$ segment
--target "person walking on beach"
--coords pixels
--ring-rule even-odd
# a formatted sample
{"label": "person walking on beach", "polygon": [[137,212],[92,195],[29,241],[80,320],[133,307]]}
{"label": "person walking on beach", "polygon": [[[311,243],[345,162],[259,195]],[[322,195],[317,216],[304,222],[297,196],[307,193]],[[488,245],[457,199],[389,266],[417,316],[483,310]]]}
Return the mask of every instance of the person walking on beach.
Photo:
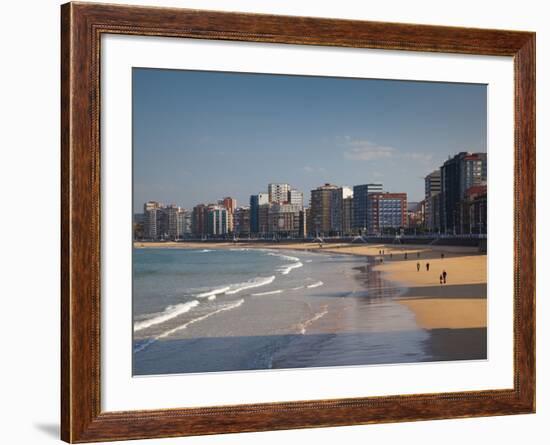
{"label": "person walking on beach", "polygon": [[430,263],[426,263],[426,271],[429,271]]}
{"label": "person walking on beach", "polygon": [[446,284],[447,272],[444,270],[443,269],[442,275],[443,279],[443,283]]}
{"label": "person walking on beach", "polygon": [[407,260],[408,258],[408,256],[406,252],[404,255],[404,259]]}
{"label": "person walking on beach", "polygon": [[420,264],[421,263],[417,262],[417,273],[420,269]]}
{"label": "person walking on beach", "polygon": [[443,276],[444,275],[440,274],[440,285],[443,284]]}

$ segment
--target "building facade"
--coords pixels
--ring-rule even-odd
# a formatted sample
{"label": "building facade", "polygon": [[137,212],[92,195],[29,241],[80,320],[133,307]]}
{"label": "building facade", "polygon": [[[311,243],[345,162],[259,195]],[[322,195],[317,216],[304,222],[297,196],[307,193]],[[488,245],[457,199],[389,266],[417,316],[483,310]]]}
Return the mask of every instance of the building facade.
{"label": "building facade", "polygon": [[221,205],[227,210],[228,214],[228,230],[229,232],[233,232],[234,220],[234,216],[235,210],[237,207],[237,203],[236,199],[230,197],[226,197],[218,203]]}
{"label": "building facade", "polygon": [[229,213],[225,207],[218,205],[213,205],[208,207],[207,214],[207,234],[214,237],[221,236],[228,234],[228,217]]}
{"label": "building facade", "polygon": [[407,197],[406,193],[369,193],[368,198],[368,206],[367,225],[370,233],[383,233],[385,229],[393,229],[395,230],[407,227]]}
{"label": "building facade", "polygon": [[461,206],[461,233],[478,234],[487,234],[487,186],[481,186],[473,186],[466,190],[465,197],[462,201]]}
{"label": "building facade", "polygon": [[156,201],[149,201],[144,204],[144,215],[143,219],[144,231],[144,237],[147,239],[151,239],[153,240],[158,239],[161,233],[161,227],[159,227],[160,213],[162,206],[162,204]]}
{"label": "building facade", "polygon": [[342,231],[344,236],[350,236],[353,232],[353,197],[351,196],[343,199],[342,222]]}
{"label": "building facade", "polygon": [[234,233],[239,236],[248,236],[250,233],[251,224],[250,223],[250,207],[239,207],[235,209],[234,218]]}
{"label": "building facade", "polygon": [[295,189],[290,189],[288,193],[288,203],[291,204],[300,206],[302,209],[304,204],[303,199],[303,193]]}
{"label": "building facade", "polygon": [[290,185],[286,183],[269,183],[268,186],[269,203],[287,203],[289,200],[289,193],[291,189]]}
{"label": "building facade", "polygon": [[167,238],[171,240],[176,240],[182,238],[184,235],[184,217],[185,211],[180,207],[173,204],[169,204],[164,210],[166,214],[167,228]]}
{"label": "building facade", "polygon": [[310,216],[311,224],[308,231],[314,236],[328,236],[334,234],[335,232],[333,225],[335,209],[333,210],[338,204],[334,204],[335,199],[339,196],[341,196],[341,188],[327,183],[311,191]]}
{"label": "building facade", "polygon": [[371,193],[381,193],[383,190],[383,185],[378,183],[379,184],[369,184],[357,185],[353,187],[353,229],[359,233],[365,233],[370,230],[367,223],[368,207],[368,195]]}
{"label": "building facade", "polygon": [[441,173],[441,189],[440,228],[444,233],[455,234],[463,233],[464,227],[462,220],[461,204],[462,200],[466,198],[466,190],[474,186],[482,186],[487,184],[487,153],[475,153],[461,152],[446,161],[440,169]]}
{"label": "building facade", "polygon": [[260,234],[260,208],[261,206],[269,204],[269,195],[266,193],[258,193],[258,194],[250,196],[250,234]]}
{"label": "building facade", "polygon": [[208,207],[204,204],[198,204],[193,208],[192,217],[192,232],[195,237],[202,237],[208,234],[207,227],[207,221]]}
{"label": "building facade", "polygon": [[302,209],[298,204],[278,203],[273,203],[269,205],[268,220],[268,233],[272,235],[284,237],[298,237],[300,232],[300,213]]}
{"label": "building facade", "polygon": [[432,197],[441,192],[441,172],[439,168],[426,176],[424,180],[425,184],[425,226],[428,230],[433,231],[439,227],[439,220],[434,217],[435,213],[439,214],[439,209],[432,209]]}

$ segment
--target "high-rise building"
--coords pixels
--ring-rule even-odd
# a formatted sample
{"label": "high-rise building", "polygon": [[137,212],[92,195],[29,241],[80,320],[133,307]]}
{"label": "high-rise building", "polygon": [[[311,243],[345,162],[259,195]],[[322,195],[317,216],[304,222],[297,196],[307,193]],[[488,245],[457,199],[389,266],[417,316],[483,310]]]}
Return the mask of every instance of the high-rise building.
{"label": "high-rise building", "polygon": [[186,236],[190,236],[193,232],[192,226],[193,216],[193,212],[192,212],[185,210],[183,214],[183,235]]}
{"label": "high-rise building", "polygon": [[250,195],[250,231],[252,234],[256,234],[260,233],[259,216],[260,206],[269,204],[269,195],[266,193],[259,193],[256,195]]}
{"label": "high-rise building", "polygon": [[430,199],[430,207],[432,226],[428,228],[433,232],[441,232],[441,223],[442,219],[441,215],[442,203],[442,192],[433,195]]}
{"label": "high-rise building", "polygon": [[234,218],[234,214],[235,210],[237,207],[237,203],[236,199],[230,197],[226,197],[218,203],[221,205],[228,211],[228,231],[233,233]]}
{"label": "high-rise building", "polygon": [[223,197],[222,203],[223,207],[229,212],[234,213],[236,208],[237,208],[237,200],[233,198],[229,197],[225,197],[224,199]]}
{"label": "high-rise building", "polygon": [[441,222],[440,226],[445,233],[462,233],[463,229],[462,213],[460,210],[461,201],[466,197],[466,190],[473,186],[477,186],[486,185],[487,179],[487,153],[475,153],[461,152],[446,161],[440,169],[441,173],[441,191],[442,195],[441,204]]}
{"label": "high-rise building", "polygon": [[193,208],[192,219],[192,232],[194,236],[199,237],[205,236],[207,233],[207,221],[208,207],[204,204],[198,204]]}
{"label": "high-rise building", "polygon": [[343,228],[343,191],[341,187],[338,187],[332,190],[331,189],[329,207],[330,205],[330,212],[329,233],[332,235],[341,235]]}
{"label": "high-rise building", "polygon": [[159,238],[161,234],[161,229],[159,226],[159,218],[162,205],[161,203],[154,201],[149,201],[144,204],[144,236],[145,238],[154,240]]}
{"label": "high-rise building", "polygon": [[250,233],[250,207],[239,207],[235,209],[234,218],[234,233],[240,236],[248,236]]}
{"label": "high-rise building", "polygon": [[173,204],[171,204],[165,207],[164,211],[166,215],[167,227],[167,237],[170,239],[175,240],[183,237],[183,232],[184,212],[182,208]]}
{"label": "high-rise building", "polygon": [[295,205],[299,205],[302,209],[303,207],[303,193],[295,189],[290,189],[288,193],[288,203]]}
{"label": "high-rise building", "polygon": [[133,239],[136,240],[145,238],[145,214],[143,213],[134,213],[133,222]]}
{"label": "high-rise building", "polygon": [[461,220],[461,232],[473,234],[487,233],[487,185],[479,185],[477,186],[473,186],[466,190],[464,198],[461,203],[461,211],[462,215]]}
{"label": "high-rise building", "polygon": [[258,209],[258,232],[260,235],[265,236],[269,233],[269,211],[271,204],[261,204]]}
{"label": "high-rise building", "polygon": [[342,188],[327,183],[311,191],[311,201],[310,205],[311,221],[311,226],[308,231],[315,236],[328,236],[337,232],[337,227],[334,229],[332,225],[335,220],[335,216],[338,212],[338,202],[335,203],[342,194]]}
{"label": "high-rise building", "polygon": [[269,203],[287,203],[289,200],[289,193],[291,189],[290,185],[285,183],[269,183],[268,186]]}
{"label": "high-rise building", "polygon": [[301,237],[306,238],[308,234],[309,210],[309,208],[305,208],[304,206],[300,212],[300,215],[299,237]]}
{"label": "high-rise building", "polygon": [[367,225],[368,203],[368,195],[371,193],[381,193],[383,190],[383,184],[372,184],[357,185],[353,187],[353,229],[362,233],[370,230]]}
{"label": "high-rise building", "polygon": [[353,212],[353,196],[348,196],[343,199],[342,225],[342,233],[347,236],[352,234]]}
{"label": "high-rise building", "polygon": [[269,205],[268,218],[268,233],[275,235],[289,237],[295,237],[299,236],[300,230],[300,213],[302,208],[299,204],[277,203],[273,203]]}
{"label": "high-rise building", "polygon": [[432,197],[437,194],[441,193],[441,173],[440,168],[432,172],[425,177],[425,227],[431,231],[433,231],[439,226],[439,222],[434,218],[434,214],[437,212],[439,215],[439,211],[434,210],[432,207]]}
{"label": "high-rise building", "polygon": [[411,229],[420,229],[425,227],[425,211],[426,207],[425,204],[425,200],[418,202],[407,202],[407,227]]}
{"label": "high-rise building", "polygon": [[215,236],[226,235],[228,232],[228,215],[229,213],[225,207],[218,205],[209,205],[207,212],[207,231],[208,235]]}
{"label": "high-rise building", "polygon": [[368,205],[367,226],[370,233],[382,233],[386,228],[396,229],[405,228],[407,224],[407,197],[406,193],[369,193],[368,198]]}

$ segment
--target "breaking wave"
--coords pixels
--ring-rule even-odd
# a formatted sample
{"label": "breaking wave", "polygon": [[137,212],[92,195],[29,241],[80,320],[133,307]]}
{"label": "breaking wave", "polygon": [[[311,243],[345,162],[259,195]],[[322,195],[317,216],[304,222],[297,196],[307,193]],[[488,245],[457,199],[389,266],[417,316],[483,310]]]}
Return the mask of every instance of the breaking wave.
{"label": "breaking wave", "polygon": [[161,313],[151,318],[141,321],[134,323],[134,332],[136,332],[161,323],[165,322],[189,311],[200,303],[196,300],[192,300],[192,301],[180,304],[169,306]]}
{"label": "breaking wave", "polygon": [[191,320],[181,325],[174,328],[168,330],[154,337],[148,339],[134,348],[134,353],[142,351],[148,347],[152,344],[159,340],[170,336],[177,332],[185,329],[192,324],[199,322],[219,313],[237,308],[244,303],[244,299],[241,299],[236,302],[231,304],[226,305],[212,312],[208,313],[204,315]]}
{"label": "breaking wave", "polygon": [[275,275],[268,277],[262,277],[256,278],[247,282],[241,283],[235,285],[231,285],[231,289],[224,292],[228,295],[232,295],[245,290],[258,287],[264,286],[271,283],[275,280]]}
{"label": "breaking wave", "polygon": [[321,281],[317,281],[319,282],[313,283],[312,284],[305,286],[310,289],[313,288],[319,287],[324,285],[325,284]]}
{"label": "breaking wave", "polygon": [[259,296],[268,295],[279,294],[283,292],[282,288],[277,290],[269,291],[258,293],[253,293],[252,296]]}

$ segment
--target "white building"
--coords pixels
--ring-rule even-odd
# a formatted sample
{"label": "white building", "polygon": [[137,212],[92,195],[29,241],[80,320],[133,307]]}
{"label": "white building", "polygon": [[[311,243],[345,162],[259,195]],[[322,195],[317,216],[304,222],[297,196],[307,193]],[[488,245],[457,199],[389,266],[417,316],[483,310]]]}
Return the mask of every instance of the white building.
{"label": "white building", "polygon": [[293,205],[297,205],[301,208],[303,208],[303,203],[304,205],[303,198],[303,193],[295,189],[290,189],[288,195],[288,203]]}
{"label": "white building", "polygon": [[289,193],[291,189],[290,185],[285,183],[268,183],[268,189],[269,201],[272,203],[287,203],[289,199]]}

